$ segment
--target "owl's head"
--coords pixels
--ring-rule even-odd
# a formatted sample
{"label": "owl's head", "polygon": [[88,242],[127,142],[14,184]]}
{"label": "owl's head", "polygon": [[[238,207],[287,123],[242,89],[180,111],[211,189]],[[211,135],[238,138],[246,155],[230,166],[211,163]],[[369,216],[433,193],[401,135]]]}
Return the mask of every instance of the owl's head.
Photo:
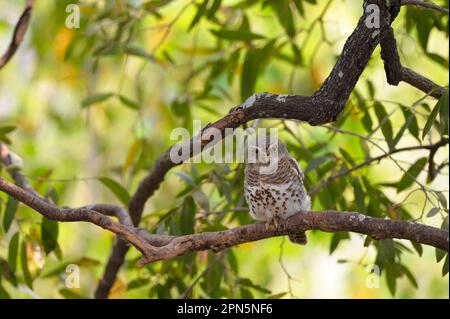
{"label": "owl's head", "polygon": [[288,153],[285,145],[278,139],[274,137],[268,136],[258,136],[257,138],[249,142],[247,152],[247,165],[251,168],[256,168],[260,169],[260,172],[263,173],[261,170],[265,170],[269,174],[277,171],[278,164]]}

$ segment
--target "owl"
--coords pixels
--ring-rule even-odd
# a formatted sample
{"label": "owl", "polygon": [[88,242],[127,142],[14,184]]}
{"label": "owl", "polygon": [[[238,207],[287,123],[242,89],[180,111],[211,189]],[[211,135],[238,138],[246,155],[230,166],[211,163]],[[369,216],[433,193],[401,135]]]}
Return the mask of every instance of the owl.
{"label": "owl", "polygon": [[[280,220],[285,219],[301,211],[309,211],[311,203],[310,198],[304,186],[304,175],[299,164],[288,152],[285,145],[275,137],[267,137],[258,137],[257,141],[248,147],[247,161],[245,169],[244,194],[249,207],[250,214],[254,219],[267,222],[267,225],[274,224],[276,228]],[[292,242],[300,244],[306,244],[306,236],[304,232],[288,235]]]}

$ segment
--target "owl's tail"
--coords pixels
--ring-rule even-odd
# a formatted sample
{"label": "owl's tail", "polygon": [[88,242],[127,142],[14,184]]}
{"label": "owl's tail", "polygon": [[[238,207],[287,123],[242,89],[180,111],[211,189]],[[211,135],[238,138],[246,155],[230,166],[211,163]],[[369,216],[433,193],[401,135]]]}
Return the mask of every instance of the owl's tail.
{"label": "owl's tail", "polygon": [[288,238],[289,238],[291,242],[302,245],[304,245],[307,243],[307,239],[306,234],[305,232],[298,232],[300,233],[290,234],[289,234]]}

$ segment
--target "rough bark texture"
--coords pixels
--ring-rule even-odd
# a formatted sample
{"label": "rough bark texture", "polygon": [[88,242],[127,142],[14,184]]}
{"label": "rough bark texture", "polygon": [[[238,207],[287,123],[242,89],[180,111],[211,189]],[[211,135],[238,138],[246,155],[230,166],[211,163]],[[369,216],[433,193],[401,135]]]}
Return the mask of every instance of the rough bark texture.
{"label": "rough bark texture", "polygon": [[145,239],[157,248],[150,259],[143,259],[140,264],[171,258],[188,254],[194,251],[209,250],[218,251],[244,243],[272,237],[294,234],[301,230],[320,230],[326,232],[348,231],[367,235],[376,240],[381,240],[391,238],[406,239],[416,242],[431,245],[448,251],[449,239],[448,231],[411,222],[371,217],[353,212],[322,211],[318,212],[303,212],[295,215],[280,224],[278,228],[271,227],[267,228],[265,223],[260,223],[243,226],[224,231],[212,232],[181,236],[165,236],[140,233]]}

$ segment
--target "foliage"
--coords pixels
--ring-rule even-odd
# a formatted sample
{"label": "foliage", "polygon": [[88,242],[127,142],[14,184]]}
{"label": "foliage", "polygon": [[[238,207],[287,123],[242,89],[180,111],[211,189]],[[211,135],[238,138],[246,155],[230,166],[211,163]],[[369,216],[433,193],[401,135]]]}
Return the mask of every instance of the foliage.
{"label": "foliage", "polygon": [[[361,11],[360,1],[339,2],[308,0],[259,1],[255,0],[145,1],[79,1],[81,12],[81,29],[66,29],[66,6],[74,1],[39,1],[28,35],[28,43],[7,69],[0,71],[0,141],[7,143],[25,162],[23,171],[37,190],[61,205],[79,206],[101,201],[126,205],[138,183],[159,156],[174,142],[169,139],[170,130],[180,126],[192,129],[192,119],[201,119],[204,124],[218,119],[255,92],[312,94],[322,83]],[[313,279],[298,283],[295,277],[319,277],[312,269],[324,261],[314,256],[332,255],[325,262],[335,265],[337,257],[347,271],[345,283],[350,297],[424,296],[448,297],[448,279],[448,254],[438,250],[431,256],[431,248],[398,240],[375,240],[345,233],[325,234],[308,234],[311,244],[305,247],[292,246],[277,238],[233,248],[220,253],[203,252],[160,262],[138,269],[134,266],[140,255],[132,250],[113,288],[112,297],[166,298],[187,297],[234,298],[312,296]],[[430,145],[448,136],[448,92],[438,101],[406,85],[388,88],[377,51],[337,122],[331,125],[312,127],[304,123],[273,120],[262,120],[260,126],[280,128],[289,150],[305,170],[308,189],[373,157],[407,147]],[[0,298],[38,296],[66,298],[91,297],[108,257],[113,237],[95,228],[51,222],[2,194],[0,205]],[[345,174],[319,189],[313,197],[313,210],[357,211],[367,215],[402,220],[416,220],[448,229],[448,147],[444,147],[431,159],[427,149],[402,152]],[[222,230],[253,222],[247,213],[243,196],[243,164],[185,164],[170,175],[146,207],[141,226],[154,233],[183,234]],[[408,5],[394,23],[400,50],[413,68],[441,83],[448,81],[448,16]],[[373,263],[379,266],[384,279],[379,292],[365,287],[365,266]],[[80,265],[83,276],[81,289],[65,288],[65,267],[71,263]],[[0,13],[0,39],[3,44],[11,31],[5,15]],[[1,3],[0,12],[20,10],[20,4]],[[438,287],[422,292],[418,290],[431,285]],[[330,285],[343,284],[335,278]],[[448,7],[448,1],[439,1],[440,5]]]}

